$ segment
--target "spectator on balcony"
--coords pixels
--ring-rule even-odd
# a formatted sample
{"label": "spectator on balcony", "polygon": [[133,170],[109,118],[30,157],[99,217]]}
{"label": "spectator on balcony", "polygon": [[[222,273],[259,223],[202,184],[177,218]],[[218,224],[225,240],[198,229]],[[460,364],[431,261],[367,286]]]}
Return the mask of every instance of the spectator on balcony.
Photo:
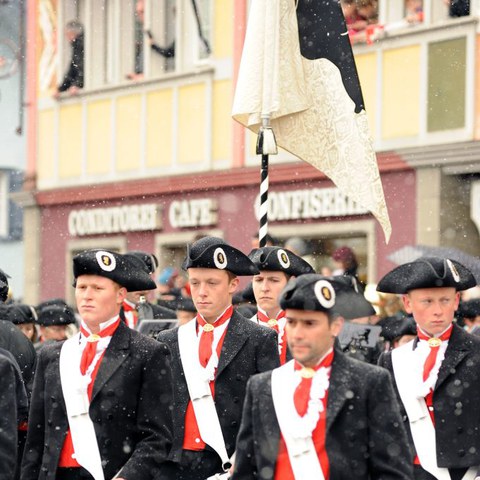
{"label": "spectator on balcony", "polygon": [[362,16],[358,13],[356,0],[341,0],[341,5],[349,35],[351,38],[357,33],[364,30],[368,24],[367,19]]}
{"label": "spectator on balcony", "polygon": [[360,16],[366,19],[368,25],[374,24],[378,24],[378,4],[377,0],[356,0],[357,7],[357,11]]}
{"label": "spectator on balcony", "polygon": [[405,0],[405,19],[408,24],[417,24],[423,22],[423,0]]}
{"label": "spectator on balcony", "polygon": [[357,32],[352,39],[352,43],[367,42],[365,43],[371,44],[376,39],[382,35],[383,26],[378,24],[378,4],[377,0],[356,0],[357,14],[366,20],[366,25],[364,29]]}
{"label": "spectator on balcony", "polygon": [[67,92],[71,95],[76,95],[84,86],[84,27],[78,20],[73,20],[66,23],[65,35],[71,47],[71,57],[68,70],[66,72],[62,81],[54,94],[54,98],[60,98],[61,93]]}
{"label": "spectator on balcony", "polygon": [[470,13],[470,0],[444,0],[445,4],[449,7],[449,17],[457,17],[468,16]]}
{"label": "spectator on balcony", "polygon": [[152,33],[150,30],[144,30],[145,18],[145,0],[137,0],[135,4],[135,59],[134,72],[127,74],[127,78],[131,80],[141,80],[143,77],[144,66],[143,65],[144,33],[147,35],[150,47],[153,51],[167,59],[175,57],[175,41],[166,47],[162,47],[156,43]]}

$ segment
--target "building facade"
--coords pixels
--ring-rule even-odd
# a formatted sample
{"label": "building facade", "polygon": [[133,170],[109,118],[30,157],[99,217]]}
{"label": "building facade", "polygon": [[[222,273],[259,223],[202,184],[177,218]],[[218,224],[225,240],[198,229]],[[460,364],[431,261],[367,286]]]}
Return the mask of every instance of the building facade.
{"label": "building facade", "polygon": [[[141,249],[157,253],[163,266],[179,266],[185,247],[199,232],[219,235],[248,253],[258,225],[257,212],[260,175],[254,136],[231,120],[231,106],[248,13],[248,0],[34,0],[29,11],[29,32],[36,31],[36,41],[29,42],[29,138],[27,182],[22,201],[25,210],[26,254],[31,268],[25,278],[26,297],[31,303],[55,296],[71,297],[71,256],[83,248]],[[330,255],[337,246],[351,245],[360,259],[362,278],[373,283],[394,265],[389,256],[406,245],[422,244],[455,246],[479,255],[478,232],[471,214],[472,187],[480,171],[477,78],[479,0],[472,1],[470,15],[452,19],[436,0],[425,0],[425,16],[422,24],[390,31],[372,43],[355,45],[356,59],[393,229],[389,245],[374,218],[344,197],[323,174],[283,151],[271,159],[269,232],[281,242],[293,236],[304,239],[319,268],[328,264]],[[62,34],[65,24],[74,18],[83,24],[85,35],[84,87],[72,95],[66,92],[59,99],[52,97],[68,66],[72,50]],[[383,0],[379,4],[381,25],[395,24],[402,17],[401,0]]]}
{"label": "building facade", "polygon": [[11,195],[22,190],[26,156],[25,152],[26,142],[23,130],[23,92],[24,72],[21,55],[23,42],[22,37],[22,25],[24,18],[20,0],[10,0],[0,3],[0,143],[1,147],[0,160],[0,243],[1,257],[0,268],[10,276],[9,282],[12,296],[17,299],[21,299],[24,294],[24,254],[22,236],[22,229],[23,225],[21,209],[13,199]]}

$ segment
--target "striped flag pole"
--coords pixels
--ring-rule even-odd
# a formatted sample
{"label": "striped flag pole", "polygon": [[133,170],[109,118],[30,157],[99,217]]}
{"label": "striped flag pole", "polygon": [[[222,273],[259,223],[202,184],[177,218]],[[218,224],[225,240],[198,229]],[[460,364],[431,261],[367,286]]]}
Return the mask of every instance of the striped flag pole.
{"label": "striped flag pole", "polygon": [[256,152],[257,154],[262,156],[261,165],[260,199],[259,220],[259,247],[261,248],[266,246],[266,239],[268,231],[268,201],[269,179],[269,155],[278,153],[275,137],[272,129],[270,126],[270,116],[262,116],[262,126],[259,131],[257,139]]}

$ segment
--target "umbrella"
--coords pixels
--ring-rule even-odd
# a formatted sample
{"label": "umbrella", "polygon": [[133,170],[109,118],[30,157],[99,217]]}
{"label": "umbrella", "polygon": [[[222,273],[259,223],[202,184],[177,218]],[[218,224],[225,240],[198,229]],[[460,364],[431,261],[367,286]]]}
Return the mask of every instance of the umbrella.
{"label": "umbrella", "polygon": [[389,260],[398,265],[414,261],[422,257],[429,257],[433,256],[452,259],[460,263],[470,270],[479,284],[480,284],[480,257],[474,256],[454,247],[429,246],[423,245],[407,245],[395,251],[387,257]]}
{"label": "umbrella", "polygon": [[[387,242],[390,236],[391,227],[372,140],[370,135],[358,76],[339,0],[312,1],[308,0],[252,0],[232,112],[233,118],[256,133],[260,134],[257,151],[263,157],[274,152],[277,145],[309,163],[329,177],[346,196],[373,213],[383,228]],[[268,194],[268,181],[262,176],[261,214]]]}

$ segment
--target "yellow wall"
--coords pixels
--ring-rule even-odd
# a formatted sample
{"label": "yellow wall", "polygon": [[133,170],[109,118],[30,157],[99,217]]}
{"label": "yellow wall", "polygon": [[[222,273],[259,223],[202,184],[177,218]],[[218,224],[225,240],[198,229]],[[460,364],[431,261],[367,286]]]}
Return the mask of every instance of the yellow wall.
{"label": "yellow wall", "polygon": [[82,104],[73,104],[60,107],[59,116],[59,133],[58,137],[59,147],[59,179],[65,178],[80,177],[82,170],[82,122]]}
{"label": "yellow wall", "polygon": [[165,89],[163,90],[155,91],[147,94],[146,131],[147,138],[146,161],[147,167],[157,167],[171,164],[172,160],[173,143],[173,93],[172,89]]}
{"label": "yellow wall", "polygon": [[215,0],[214,3],[213,46],[212,50],[217,58],[231,57],[233,54],[233,36],[234,2],[235,0]]}
{"label": "yellow wall", "polygon": [[205,136],[206,128],[206,99],[205,84],[195,84],[178,88],[178,124],[177,147],[178,151],[177,162],[180,164],[192,164],[205,162],[205,152],[206,140]]}
{"label": "yellow wall", "polygon": [[388,139],[418,135],[419,131],[420,107],[420,57],[421,49],[419,45],[412,46],[385,51],[383,58],[383,81],[382,104],[382,139]]}
{"label": "yellow wall", "polygon": [[212,128],[213,134],[213,161],[228,159],[231,155],[232,130],[233,126],[231,116],[232,92],[232,84],[230,80],[214,81],[213,92],[213,124]]}
{"label": "yellow wall", "polygon": [[52,179],[55,169],[55,113],[53,109],[39,112],[38,119],[38,152],[37,175],[39,180]]}
{"label": "yellow wall", "polygon": [[111,114],[112,102],[109,100],[102,100],[89,103],[87,107],[87,175],[100,175],[109,173],[111,169]]}
{"label": "yellow wall", "polygon": [[117,171],[123,172],[125,171],[138,170],[140,166],[141,121],[141,99],[140,95],[127,95],[129,96],[119,97],[116,102],[116,126],[115,130],[116,140],[116,165]]}
{"label": "yellow wall", "polygon": [[377,81],[377,54],[374,52],[368,54],[358,55],[355,56],[355,60],[361,85],[371,135],[373,138],[376,130],[376,111],[378,107],[376,94],[378,90]]}

